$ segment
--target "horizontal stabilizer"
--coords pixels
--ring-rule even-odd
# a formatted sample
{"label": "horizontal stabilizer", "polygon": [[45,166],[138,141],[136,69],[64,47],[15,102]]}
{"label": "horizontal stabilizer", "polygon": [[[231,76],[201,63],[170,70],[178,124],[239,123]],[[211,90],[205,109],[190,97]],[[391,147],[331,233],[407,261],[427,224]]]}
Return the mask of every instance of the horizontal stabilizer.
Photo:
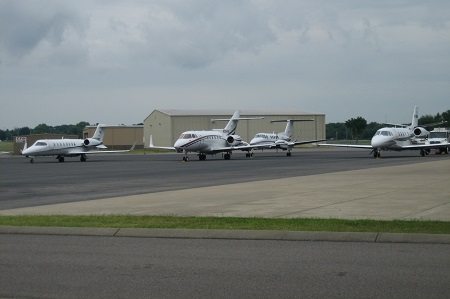
{"label": "horizontal stabilizer", "polygon": [[[264,119],[264,117],[254,117],[250,118],[233,118],[233,120],[255,120]],[[231,119],[211,119],[211,122],[218,121],[228,121]]]}
{"label": "horizontal stabilizer", "polygon": [[310,121],[314,121],[314,119],[307,119],[303,120],[297,119],[288,119],[284,120],[271,120],[271,122],[299,122]]}

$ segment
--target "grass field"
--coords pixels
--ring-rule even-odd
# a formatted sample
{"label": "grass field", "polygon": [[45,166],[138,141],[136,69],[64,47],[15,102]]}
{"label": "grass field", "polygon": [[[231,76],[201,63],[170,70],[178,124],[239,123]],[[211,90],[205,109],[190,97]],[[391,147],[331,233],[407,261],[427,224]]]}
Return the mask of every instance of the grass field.
{"label": "grass field", "polygon": [[13,151],[13,142],[8,142],[2,141],[4,142],[0,142],[0,152],[7,151]]}
{"label": "grass field", "polygon": [[162,216],[58,216],[0,216],[0,225],[5,226],[30,226],[53,227],[85,227],[108,228],[167,228],[190,229],[217,229],[240,230],[274,230],[297,231],[317,231],[340,232],[375,232],[408,233],[450,234],[450,222],[440,221],[396,221],[360,220],[322,219],[299,218],[295,219],[240,218],[230,217],[184,217]]}

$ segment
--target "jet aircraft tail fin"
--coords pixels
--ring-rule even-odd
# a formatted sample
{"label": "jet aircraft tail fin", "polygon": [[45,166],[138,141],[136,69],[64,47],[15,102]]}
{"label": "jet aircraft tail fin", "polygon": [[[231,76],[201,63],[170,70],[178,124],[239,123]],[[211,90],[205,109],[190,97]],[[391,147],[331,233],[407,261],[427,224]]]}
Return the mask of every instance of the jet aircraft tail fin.
{"label": "jet aircraft tail fin", "polygon": [[239,120],[248,120],[263,119],[264,117],[243,118],[240,117],[240,116],[240,111],[236,110],[233,115],[230,119],[211,119],[211,121],[229,121],[223,130],[217,129],[213,129],[217,131],[221,131],[224,133],[228,135],[234,135],[236,132],[237,125]]}
{"label": "jet aircraft tail fin", "polygon": [[279,135],[283,135],[289,138],[291,138],[291,137],[293,133],[293,124],[294,122],[309,121],[314,121],[314,119],[307,119],[303,120],[295,119],[289,119],[285,120],[273,120],[270,122],[287,122],[286,127],[284,132]]}
{"label": "jet aircraft tail fin", "polygon": [[231,135],[235,134],[236,130],[240,115],[240,111],[238,109],[233,115],[229,121],[224,129],[224,133],[228,133],[226,134]]}
{"label": "jet aircraft tail fin", "polygon": [[98,124],[97,128],[92,137],[92,139],[95,139],[101,141],[99,142],[103,142],[105,131],[105,129],[106,125],[100,124]]}
{"label": "jet aircraft tail fin", "polygon": [[414,110],[411,124],[411,128],[414,128],[418,126],[418,108],[417,104],[414,108]]}

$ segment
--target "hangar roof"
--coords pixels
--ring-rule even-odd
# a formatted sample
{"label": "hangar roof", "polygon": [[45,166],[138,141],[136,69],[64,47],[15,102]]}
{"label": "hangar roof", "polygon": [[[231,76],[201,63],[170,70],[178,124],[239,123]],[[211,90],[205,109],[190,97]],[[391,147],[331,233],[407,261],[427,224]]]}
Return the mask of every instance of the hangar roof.
{"label": "hangar roof", "polygon": [[[160,112],[170,116],[187,116],[198,115],[196,116],[203,115],[231,115],[236,111],[232,110],[225,109],[221,110],[213,109],[215,110],[195,109],[156,109]],[[248,110],[242,109],[240,111],[241,115],[256,115],[254,116],[263,115],[325,115],[322,113],[315,113],[307,112],[299,110],[285,109],[279,110],[281,109],[267,110],[256,109]]]}

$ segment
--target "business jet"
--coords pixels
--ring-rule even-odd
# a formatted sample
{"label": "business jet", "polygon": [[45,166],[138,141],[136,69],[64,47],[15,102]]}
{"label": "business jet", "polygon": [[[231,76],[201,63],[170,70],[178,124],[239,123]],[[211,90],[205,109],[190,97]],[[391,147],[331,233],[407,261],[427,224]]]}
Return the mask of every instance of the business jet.
{"label": "business jet", "polygon": [[411,125],[392,124],[388,123],[385,124],[393,127],[384,127],[378,130],[372,138],[371,141],[371,145],[357,145],[335,144],[317,144],[321,146],[344,147],[351,148],[371,149],[374,157],[380,159],[382,150],[387,151],[391,150],[395,151],[410,150],[420,150],[421,157],[427,155],[427,150],[433,148],[439,148],[440,146],[433,144],[426,144],[420,140],[427,137],[429,133],[425,128],[429,126],[433,126],[441,123],[436,123],[419,126],[418,123],[418,107],[415,105]]}
{"label": "business jet", "polygon": [[188,152],[197,152],[198,154],[199,160],[206,160],[206,155],[214,155],[218,153],[224,153],[223,158],[228,161],[231,157],[232,151],[250,147],[249,144],[244,141],[241,136],[235,135],[237,126],[239,120],[246,120],[263,119],[263,117],[249,118],[240,118],[240,111],[236,111],[230,119],[213,119],[210,121],[228,121],[228,122],[224,129],[215,129],[207,131],[189,131],[183,132],[175,143],[173,147],[154,146],[152,135],[150,137],[150,148],[174,150],[180,153],[184,153],[183,161],[185,162],[189,161]]}
{"label": "business jet", "polygon": [[[318,142],[325,141],[325,139],[316,140],[298,141],[297,140],[299,136],[298,135],[295,141],[291,141],[291,137],[293,132],[293,123],[296,122],[311,121],[315,121],[312,119],[303,120],[293,119],[289,119],[287,120],[273,120],[270,122],[287,122],[286,127],[284,132],[276,133],[257,133],[254,137],[250,142],[250,146],[255,146],[254,150],[255,149],[281,149],[287,151],[286,156],[292,156],[291,151],[293,147],[298,145],[307,144]],[[247,157],[253,156],[253,153],[248,150]]]}
{"label": "business jet", "polygon": [[31,146],[27,148],[27,143],[21,153],[21,154],[27,157],[30,157],[30,163],[34,163],[34,157],[41,156],[56,156],[59,162],[64,162],[64,157],[73,157],[80,156],[80,161],[84,163],[87,159],[86,155],[89,154],[118,153],[128,152],[134,150],[135,144],[128,150],[116,150],[112,151],[98,150],[108,148],[103,143],[105,125],[99,124],[94,134],[91,138],[81,139],[44,139],[38,140]]}

